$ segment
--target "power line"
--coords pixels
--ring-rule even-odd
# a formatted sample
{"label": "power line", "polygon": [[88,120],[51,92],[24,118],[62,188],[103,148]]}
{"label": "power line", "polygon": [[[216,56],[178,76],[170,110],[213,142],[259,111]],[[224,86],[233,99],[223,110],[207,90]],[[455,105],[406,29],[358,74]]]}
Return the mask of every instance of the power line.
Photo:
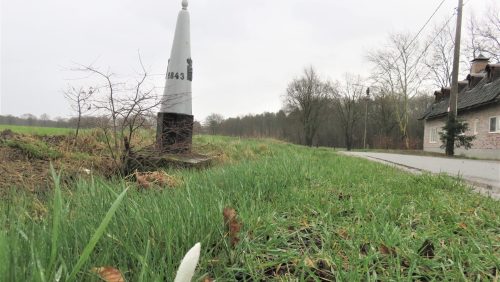
{"label": "power line", "polygon": [[[454,10],[453,14],[449,17],[443,26],[439,31],[432,39],[429,43],[424,49],[424,50],[421,55],[420,55],[418,60],[419,60],[426,54],[428,49],[437,38],[444,30],[449,24],[450,22],[457,14],[458,7],[457,6]],[[462,8],[467,5],[470,1],[471,0],[467,0],[462,6]],[[427,77],[432,71],[432,69],[430,69],[424,77]]]}
{"label": "power line", "polygon": [[[407,46],[404,46],[404,49],[406,49],[410,47],[417,39],[422,32],[429,23],[439,10],[443,4],[446,0],[442,0],[438,6],[436,8],[432,14],[427,20],[423,26],[421,27],[419,31],[410,42]],[[391,66],[392,67],[396,64],[398,60],[402,57],[403,53],[401,51],[399,55],[393,62],[394,63],[389,63]]]}
{"label": "power line", "polygon": [[[457,7],[453,13],[447,20],[443,26],[424,49],[424,51],[422,55],[425,54],[428,49],[437,38],[449,24],[452,19],[457,15]],[[471,0],[467,0],[462,6],[463,7]],[[421,58],[420,56],[419,59]]]}
{"label": "power line", "polygon": [[408,45],[408,47],[412,45],[425,28],[436,14],[446,0],[442,0],[440,4],[438,6],[434,11],[433,13],[428,19],[422,27],[418,32],[416,35]]}
{"label": "power line", "polygon": [[[418,56],[417,61],[421,60],[424,55],[426,54],[428,49],[432,44],[448,25],[450,23],[451,19],[453,19],[457,12],[457,8],[455,8],[453,14],[449,17],[444,25],[424,49],[424,51]],[[409,44],[405,46],[405,49],[410,47],[417,39],[422,32],[429,23],[439,10],[443,4],[446,0],[442,0],[432,14],[427,20],[423,26],[421,27],[419,31],[410,42]],[[402,56],[404,54],[400,52],[399,56],[392,62],[394,63],[389,63],[393,67]],[[462,7],[466,5],[470,0],[467,0],[462,6]],[[428,76],[431,70],[424,76],[424,77]]]}

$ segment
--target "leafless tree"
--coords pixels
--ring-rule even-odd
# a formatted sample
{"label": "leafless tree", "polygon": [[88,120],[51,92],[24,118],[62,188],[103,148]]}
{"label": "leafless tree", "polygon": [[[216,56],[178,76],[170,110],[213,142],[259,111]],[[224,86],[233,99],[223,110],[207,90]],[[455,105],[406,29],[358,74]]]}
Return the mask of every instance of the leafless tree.
{"label": "leafless tree", "polygon": [[475,58],[481,53],[489,58],[493,61],[500,62],[500,8],[496,5],[491,5],[483,17],[478,18],[473,15],[470,17],[467,28],[468,30],[468,41],[466,45],[466,54],[469,59],[469,61]]}
{"label": "leafless tree", "polygon": [[475,15],[471,15],[468,21],[467,26],[467,41],[465,45],[464,63],[466,63],[468,68],[470,69],[471,65],[470,64],[471,61],[478,56],[481,52],[481,48],[476,35],[477,26],[476,25],[476,20],[474,16]]}
{"label": "leafless tree", "polygon": [[133,136],[138,129],[143,128],[148,121],[150,116],[154,116],[156,108],[161,104],[161,100],[156,91],[156,88],[152,85],[146,86],[148,74],[139,55],[139,60],[142,72],[139,79],[138,79],[133,83],[132,87],[128,88],[128,92],[134,93],[132,95],[128,95],[123,98],[118,99],[120,107],[118,113],[121,119],[120,130],[121,136],[127,136],[130,141],[132,140]]}
{"label": "leafless tree", "polygon": [[344,80],[340,82],[336,82],[333,93],[334,93],[334,99],[332,100],[335,106],[336,113],[341,123],[345,137],[346,148],[349,152],[352,148],[353,142],[353,131],[361,115],[360,100],[363,96],[363,81],[359,75],[345,74],[344,76]]}
{"label": "leafless tree", "polygon": [[43,126],[47,126],[47,125],[50,120],[50,116],[46,113],[42,113],[44,114],[40,115],[40,120]]}
{"label": "leafless tree", "polygon": [[78,137],[81,124],[81,120],[83,115],[91,110],[91,98],[94,93],[92,86],[87,91],[82,88],[77,89],[74,87],[68,87],[68,89],[64,92],[64,96],[70,103],[72,109],[76,112],[77,116],[77,122],[75,136],[75,143]]}
{"label": "leafless tree", "polygon": [[94,94],[92,98],[92,106],[95,110],[96,114],[101,116],[99,127],[102,129],[106,138],[108,147],[115,164],[120,167],[119,161],[122,157],[125,147],[129,147],[139,129],[151,121],[151,116],[153,116],[161,102],[157,89],[151,81],[151,77],[146,70],[139,54],[139,60],[141,71],[133,81],[121,80],[110,71],[102,71],[97,67],[90,65],[80,65],[73,70],[83,72],[90,74],[88,78],[96,76],[103,82],[95,87]]}
{"label": "leafless tree", "polygon": [[[389,149],[392,145],[392,134],[398,123],[394,117],[395,110],[395,106],[393,102],[392,96],[390,93],[386,93],[383,89],[375,89],[372,93],[374,98],[371,107],[371,114],[370,123],[372,124],[374,131],[378,134],[376,136],[378,145],[385,149]],[[370,89],[374,89],[373,87]]]}
{"label": "leafless tree", "polygon": [[328,98],[330,98],[332,93],[332,87],[330,83],[322,81],[313,67],[305,68],[302,77],[294,79],[288,86],[284,101],[287,111],[291,112],[295,111],[298,112],[304,133],[305,145],[312,146],[314,138],[321,123],[322,113],[327,103]]}
{"label": "leafless tree", "polygon": [[40,120],[44,121],[48,121],[50,120],[50,116],[46,113],[44,113],[40,115]]}
{"label": "leafless tree", "polygon": [[76,71],[85,72],[90,74],[90,76],[97,75],[100,79],[104,81],[104,84],[99,84],[94,88],[96,92],[91,104],[93,105],[97,114],[102,114],[109,117],[111,128],[112,138],[109,138],[108,134],[109,128],[108,124],[101,124],[102,128],[106,134],[108,142],[113,142],[114,146],[110,146],[110,150],[112,153],[117,152],[119,148],[118,127],[118,123],[119,111],[117,103],[116,91],[121,83],[117,83],[113,82],[114,74],[109,71],[109,70],[105,72],[92,65],[84,66],[86,65],[78,65],[80,66],[72,70]]}
{"label": "leafless tree", "polygon": [[434,85],[439,88],[451,86],[451,79],[453,64],[454,42],[454,29],[451,27],[450,22],[446,22],[443,26],[435,26],[428,39],[427,45],[429,46],[429,53],[424,62],[430,73],[430,79]]}
{"label": "leafless tree", "polygon": [[205,120],[205,126],[209,128],[212,135],[213,134],[214,135],[218,133],[218,130],[220,126],[224,120],[224,118],[221,114],[213,113],[212,112]]}
{"label": "leafless tree", "polygon": [[28,126],[33,126],[37,120],[37,117],[35,115],[28,113],[21,115],[21,118],[26,120]]}
{"label": "leafless tree", "polygon": [[409,102],[419,91],[427,77],[424,64],[425,48],[421,48],[417,41],[416,43],[409,34],[404,34],[400,33],[391,35],[385,47],[368,53],[368,59],[373,65],[373,69],[371,77],[375,85],[382,91],[389,94],[394,102],[396,112],[395,115],[401,136],[407,149],[411,146],[408,134],[409,114]]}

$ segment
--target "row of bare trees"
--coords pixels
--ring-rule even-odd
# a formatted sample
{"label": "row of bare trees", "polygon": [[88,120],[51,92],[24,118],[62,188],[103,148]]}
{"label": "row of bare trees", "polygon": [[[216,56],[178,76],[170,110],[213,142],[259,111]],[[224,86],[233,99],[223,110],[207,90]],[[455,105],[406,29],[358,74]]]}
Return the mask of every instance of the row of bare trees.
{"label": "row of bare trees", "polygon": [[[405,148],[406,143],[402,141],[399,133],[397,119],[393,116],[396,111],[393,98],[384,92],[373,90],[371,96],[366,95],[366,85],[368,80],[353,74],[345,74],[341,80],[333,81],[323,80],[314,68],[310,67],[305,69],[301,76],[291,81],[283,98],[284,104],[283,110],[276,113],[266,113],[241,117],[224,119],[220,114],[213,114],[208,116],[204,124],[205,133],[247,137],[270,137],[310,146],[345,147],[349,149],[356,147],[363,147],[366,142],[368,147],[391,148]],[[421,147],[422,126],[417,120],[420,113],[429,105],[432,100],[429,96],[419,95],[408,102],[408,116],[407,133],[414,138],[408,145],[411,149]]]}
{"label": "row of bare trees", "polygon": [[[384,138],[390,138],[395,128],[399,129],[399,136],[405,149],[412,148],[409,135],[410,119],[416,119],[418,113],[414,111],[416,107],[411,102],[418,93],[417,75],[412,75],[417,71],[414,67],[411,55],[407,55],[400,67],[389,67],[390,54],[396,56],[397,52],[374,52],[369,57],[376,63],[375,71],[380,72],[380,76],[376,75],[370,80],[354,74],[345,74],[343,79],[335,81],[322,81],[317,73],[312,67],[305,70],[302,78],[295,79],[290,84],[284,99],[285,111],[290,114],[295,112],[301,122],[303,139],[301,143],[308,146],[321,145],[316,139],[318,135],[318,129],[324,124],[331,124],[334,120],[338,127],[333,129],[334,134],[341,135],[345,146],[349,151],[353,148],[356,138],[359,146],[361,140],[366,138],[364,126],[373,128],[372,124],[376,122],[380,124],[377,128],[386,129]],[[374,90],[375,98],[371,100],[366,94],[368,89],[368,84]],[[395,141],[396,146],[400,147],[400,142]],[[370,125],[368,125],[368,117],[370,113]],[[368,113],[368,108],[372,103],[373,105]],[[369,136],[373,143],[375,137]],[[402,47],[400,52],[406,54]],[[374,132],[371,128],[369,132]],[[367,140],[363,140],[363,145]]]}
{"label": "row of bare trees", "polygon": [[[363,148],[365,119],[367,123],[366,147],[387,149],[396,148],[404,148],[404,143],[401,139],[394,115],[394,109],[388,98],[375,93],[368,100],[365,90],[358,86],[355,92],[359,98],[347,98],[349,105],[345,105],[347,112],[353,119],[348,119],[350,126],[339,117],[338,107],[345,107],[334,97],[325,101],[317,133],[313,140],[313,146]],[[207,119],[201,131],[207,134],[213,134],[246,137],[268,137],[287,141],[298,144],[305,144],[305,139],[300,111],[297,109],[290,112],[283,110],[274,113],[270,112],[254,115],[249,115],[224,119],[211,129]],[[423,136],[423,127],[417,119],[423,110],[432,100],[430,96],[422,95],[410,100],[410,121],[408,127],[408,133],[410,137],[410,148],[417,149],[422,148],[421,136]]]}

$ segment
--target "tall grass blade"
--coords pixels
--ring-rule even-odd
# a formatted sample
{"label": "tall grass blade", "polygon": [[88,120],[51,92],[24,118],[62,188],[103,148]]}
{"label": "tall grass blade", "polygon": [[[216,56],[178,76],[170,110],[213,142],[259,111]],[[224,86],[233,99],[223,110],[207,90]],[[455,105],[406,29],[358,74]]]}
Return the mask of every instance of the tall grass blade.
{"label": "tall grass blade", "polygon": [[78,272],[79,272],[84,263],[87,261],[90,255],[97,243],[99,241],[108,225],[122,201],[128,191],[128,187],[120,194],[111,207],[102,221],[100,225],[84,249],[77,263],[73,269],[67,280],[68,281],[74,281]]}
{"label": "tall grass blade", "polygon": [[1,232],[0,233],[0,277],[3,277],[5,280],[8,276],[10,264],[9,257],[9,249],[8,240],[6,235],[3,231]]}
{"label": "tall grass blade", "polygon": [[60,231],[60,227],[62,208],[62,198],[60,184],[60,176],[56,174],[54,167],[53,167],[51,163],[50,168],[55,187],[55,194],[53,210],[53,223],[51,241],[51,251],[49,267],[49,273],[52,273],[55,268],[55,265],[57,257],[58,242]]}
{"label": "tall grass blade", "polygon": [[34,234],[34,230],[32,230],[31,237],[34,240],[31,240],[30,245],[31,256],[31,260],[34,265],[33,266],[34,270],[38,272],[39,277],[39,281],[45,282],[46,280],[45,276],[45,272],[42,265],[41,265],[40,261],[36,255],[35,256],[34,238],[35,238]]}
{"label": "tall grass blade", "polygon": [[146,272],[147,266],[147,262],[149,258],[150,246],[150,240],[148,240],[147,243],[146,249],[146,253],[145,255],[141,260],[142,267],[139,279],[139,282],[145,281],[144,280],[144,276]]}

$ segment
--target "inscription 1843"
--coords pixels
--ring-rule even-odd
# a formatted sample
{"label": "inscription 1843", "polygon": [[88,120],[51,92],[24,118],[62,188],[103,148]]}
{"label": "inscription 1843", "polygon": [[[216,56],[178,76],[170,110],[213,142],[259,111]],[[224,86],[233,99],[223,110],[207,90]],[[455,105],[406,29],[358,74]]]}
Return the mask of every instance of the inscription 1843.
{"label": "inscription 1843", "polygon": [[192,81],[193,75],[192,59],[188,57],[187,62],[187,75],[183,72],[168,72],[167,75],[167,79],[171,79],[182,80],[187,79],[188,81]]}

